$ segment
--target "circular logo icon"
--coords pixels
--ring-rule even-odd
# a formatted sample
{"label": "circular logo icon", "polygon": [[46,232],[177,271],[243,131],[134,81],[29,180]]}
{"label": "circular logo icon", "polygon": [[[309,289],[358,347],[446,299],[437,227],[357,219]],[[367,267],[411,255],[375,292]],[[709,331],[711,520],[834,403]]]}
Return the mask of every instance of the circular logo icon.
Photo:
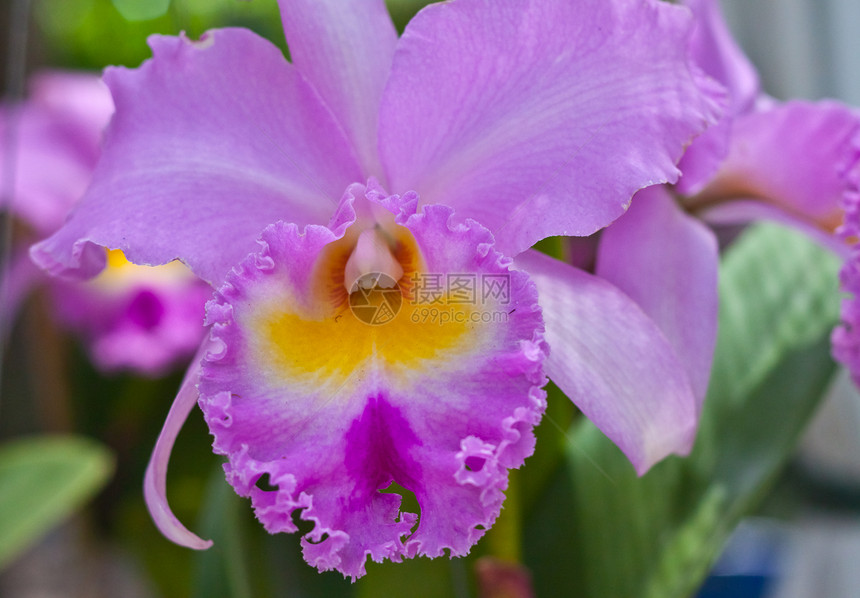
{"label": "circular logo icon", "polygon": [[403,300],[400,287],[394,279],[386,274],[376,272],[363,275],[353,283],[349,297],[349,306],[356,318],[366,324],[375,326],[385,324],[393,320],[400,311]]}

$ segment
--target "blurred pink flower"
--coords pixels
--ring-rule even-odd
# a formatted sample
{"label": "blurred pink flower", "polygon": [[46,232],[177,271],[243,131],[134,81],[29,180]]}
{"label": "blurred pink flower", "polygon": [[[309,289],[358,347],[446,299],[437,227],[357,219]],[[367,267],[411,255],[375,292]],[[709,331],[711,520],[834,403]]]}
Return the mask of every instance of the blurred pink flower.
{"label": "blurred pink flower", "polygon": [[[10,182],[8,171],[0,172],[0,207],[12,213],[26,228],[4,276],[4,301],[0,316],[9,327],[21,304],[35,285],[47,284],[57,321],[83,339],[95,365],[103,371],[128,370],[145,375],[157,375],[191,357],[204,333],[201,320],[208,287],[179,263],[154,268],[129,264],[119,252],[112,252],[107,269],[95,279],[84,282],[45,277],[28,258],[27,245],[56,231],[87,187],[99,157],[102,132],[114,110],[109,90],[96,75],[57,71],[40,73],[31,78],[29,98],[22,104],[4,106],[0,112],[0,158],[3,164],[15,164]],[[14,148],[5,147],[9,139],[14,139]]]}

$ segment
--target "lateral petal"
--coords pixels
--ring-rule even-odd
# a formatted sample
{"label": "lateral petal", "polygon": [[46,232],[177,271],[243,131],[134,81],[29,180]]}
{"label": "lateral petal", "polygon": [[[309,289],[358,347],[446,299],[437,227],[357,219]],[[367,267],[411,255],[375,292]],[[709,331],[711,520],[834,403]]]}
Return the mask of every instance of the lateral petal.
{"label": "lateral petal", "polygon": [[92,245],[120,249],[133,263],[155,265],[179,258],[209,283],[219,283],[233,265],[254,249],[254,238],[268,223],[282,218],[301,224],[326,221],[346,185],[360,178],[360,170],[340,128],[312,88],[297,74],[274,45],[244,29],[212,30],[196,42],[183,37],[151,36],[152,58],[137,69],[109,68],[104,76],[116,103],[116,112],[106,133],[103,152],[89,189],[61,231],[33,248],[33,258],[44,268],[55,274],[81,269],[85,277],[103,268],[104,258]]}
{"label": "lateral petal", "polygon": [[718,246],[714,234],[700,222],[684,213],[665,187],[655,186],[638,192],[628,212],[601,233],[595,274],[614,285],[628,296],[650,317],[673,347],[675,354],[683,364],[699,407],[706,394],[716,340],[718,313]]}
{"label": "lateral petal", "polygon": [[678,190],[684,194],[697,192],[713,176],[727,152],[734,118],[752,110],[760,94],[760,83],[757,71],[734,39],[723,17],[717,0],[685,0],[684,4],[693,11],[695,26],[690,45],[695,64],[707,75],[725,87],[727,92],[727,104],[724,117],[695,140],[684,154],[679,165],[684,175],[678,183]]}
{"label": "lateral petal", "polygon": [[723,85],[729,93],[728,114],[734,116],[751,110],[760,95],[760,83],[757,71],[734,39],[722,15],[718,0],[684,0],[684,4],[693,11],[695,26],[691,42],[691,49],[695,63],[708,75]]}
{"label": "lateral petal", "polygon": [[711,84],[693,74],[688,64],[687,39],[692,22],[688,10],[662,2],[624,2],[613,0],[554,2],[462,0],[429,5],[410,22],[396,49],[392,73],[383,95],[380,119],[380,151],[391,189],[415,189],[426,202],[454,206],[458,217],[471,217],[491,229],[502,252],[513,256],[548,235],[589,235],[621,215],[635,191],[650,184],[675,181],[679,172],[675,166],[684,148],[719,112]]}
{"label": "lateral petal", "polygon": [[651,319],[626,295],[608,282],[532,250],[518,256],[516,262],[536,283],[546,326],[546,337],[551,349],[546,365],[547,374],[590,420],[624,452],[640,475],[669,454],[687,454],[693,445],[697,423],[697,401],[684,368],[673,347]]}

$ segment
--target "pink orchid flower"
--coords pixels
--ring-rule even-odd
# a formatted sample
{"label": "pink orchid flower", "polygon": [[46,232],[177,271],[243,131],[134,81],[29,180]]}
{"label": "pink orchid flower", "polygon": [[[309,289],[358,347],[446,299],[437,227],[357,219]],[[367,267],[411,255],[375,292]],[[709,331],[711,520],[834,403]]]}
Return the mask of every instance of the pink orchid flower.
{"label": "pink orchid flower", "polygon": [[[227,457],[226,477],[240,495],[250,497],[257,516],[269,532],[296,532],[295,516],[315,524],[302,541],[306,561],[322,570],[336,569],[353,578],[364,575],[366,560],[466,554],[499,514],[510,468],[519,467],[534,448],[533,428],[543,413],[545,373],[624,450],[640,473],[669,454],[690,451],[699,411],[689,377],[675,348],[637,305],[603,280],[529,250],[536,241],[551,235],[589,235],[621,216],[640,187],[676,181],[682,149],[718,115],[720,90],[688,63],[689,10],[654,0],[507,0],[460,0],[430,5],[415,16],[399,39],[381,0],[280,0],[291,64],[276,47],[243,28],[210,31],[197,42],[182,37],[151,37],[153,58],[137,69],[110,68],[104,75],[117,107],[91,187],[61,231],[33,248],[33,257],[51,273],[95,274],[104,266],[104,247],[120,249],[135,263],[160,264],[178,258],[218,289],[206,312],[211,334],[187,375],[153,454],[145,486],[151,513],[166,537],[191,548],[209,546],[172,516],[165,497],[166,463],[176,435],[195,404],[200,405],[214,438],[214,451]],[[414,493],[421,513],[403,512],[392,483]],[[386,308],[386,323],[374,326],[357,316],[366,307]],[[475,300],[463,302],[463,281],[475,281]]]}

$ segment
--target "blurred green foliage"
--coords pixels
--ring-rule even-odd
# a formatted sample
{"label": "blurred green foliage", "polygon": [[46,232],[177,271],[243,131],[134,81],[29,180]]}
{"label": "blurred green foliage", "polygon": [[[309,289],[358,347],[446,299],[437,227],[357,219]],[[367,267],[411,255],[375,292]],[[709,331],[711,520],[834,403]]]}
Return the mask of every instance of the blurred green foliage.
{"label": "blurred green foliage", "polygon": [[829,333],[838,318],[839,300],[836,286],[839,260],[800,234],[771,225],[761,225],[748,230],[724,256],[720,274],[720,325],[714,366],[695,447],[689,457],[665,459],[640,479],[622,453],[586,419],[575,422],[571,429],[565,459],[549,489],[529,513],[526,527],[526,562],[533,570],[539,595],[565,595],[600,598],[681,598],[691,595],[702,582],[735,526],[758,506],[795,449],[798,438],[826,390],[835,366],[829,355]]}
{"label": "blurred green foliage", "polygon": [[0,569],[52,527],[90,500],[107,482],[113,469],[113,460],[109,451],[92,440],[71,436],[36,436],[7,442],[0,447]]}
{"label": "blurred green foliage", "polygon": [[[250,2],[240,2],[236,0],[159,0],[155,2],[136,0],[36,0],[34,4],[34,17],[42,46],[46,52],[46,63],[54,67],[97,70],[109,65],[137,66],[151,55],[145,39],[154,33],[175,35],[184,30],[191,38],[197,38],[209,28],[228,26],[247,26],[285,49],[285,43],[275,2],[271,0],[257,0]],[[136,15],[136,19],[130,20],[123,16],[123,12]],[[162,5],[164,10],[151,9]],[[151,15],[156,18],[139,18]]]}
{"label": "blurred green foliage", "polygon": [[[34,0],[33,11],[41,49],[45,51],[44,62],[53,67],[99,70],[108,65],[137,66],[151,55],[145,39],[155,33],[176,35],[183,30],[189,37],[196,38],[208,29],[227,26],[247,27],[276,44],[286,53],[287,48],[280,22],[277,0]],[[388,5],[397,27],[401,31],[416,12],[429,2],[422,0],[389,0]]]}

